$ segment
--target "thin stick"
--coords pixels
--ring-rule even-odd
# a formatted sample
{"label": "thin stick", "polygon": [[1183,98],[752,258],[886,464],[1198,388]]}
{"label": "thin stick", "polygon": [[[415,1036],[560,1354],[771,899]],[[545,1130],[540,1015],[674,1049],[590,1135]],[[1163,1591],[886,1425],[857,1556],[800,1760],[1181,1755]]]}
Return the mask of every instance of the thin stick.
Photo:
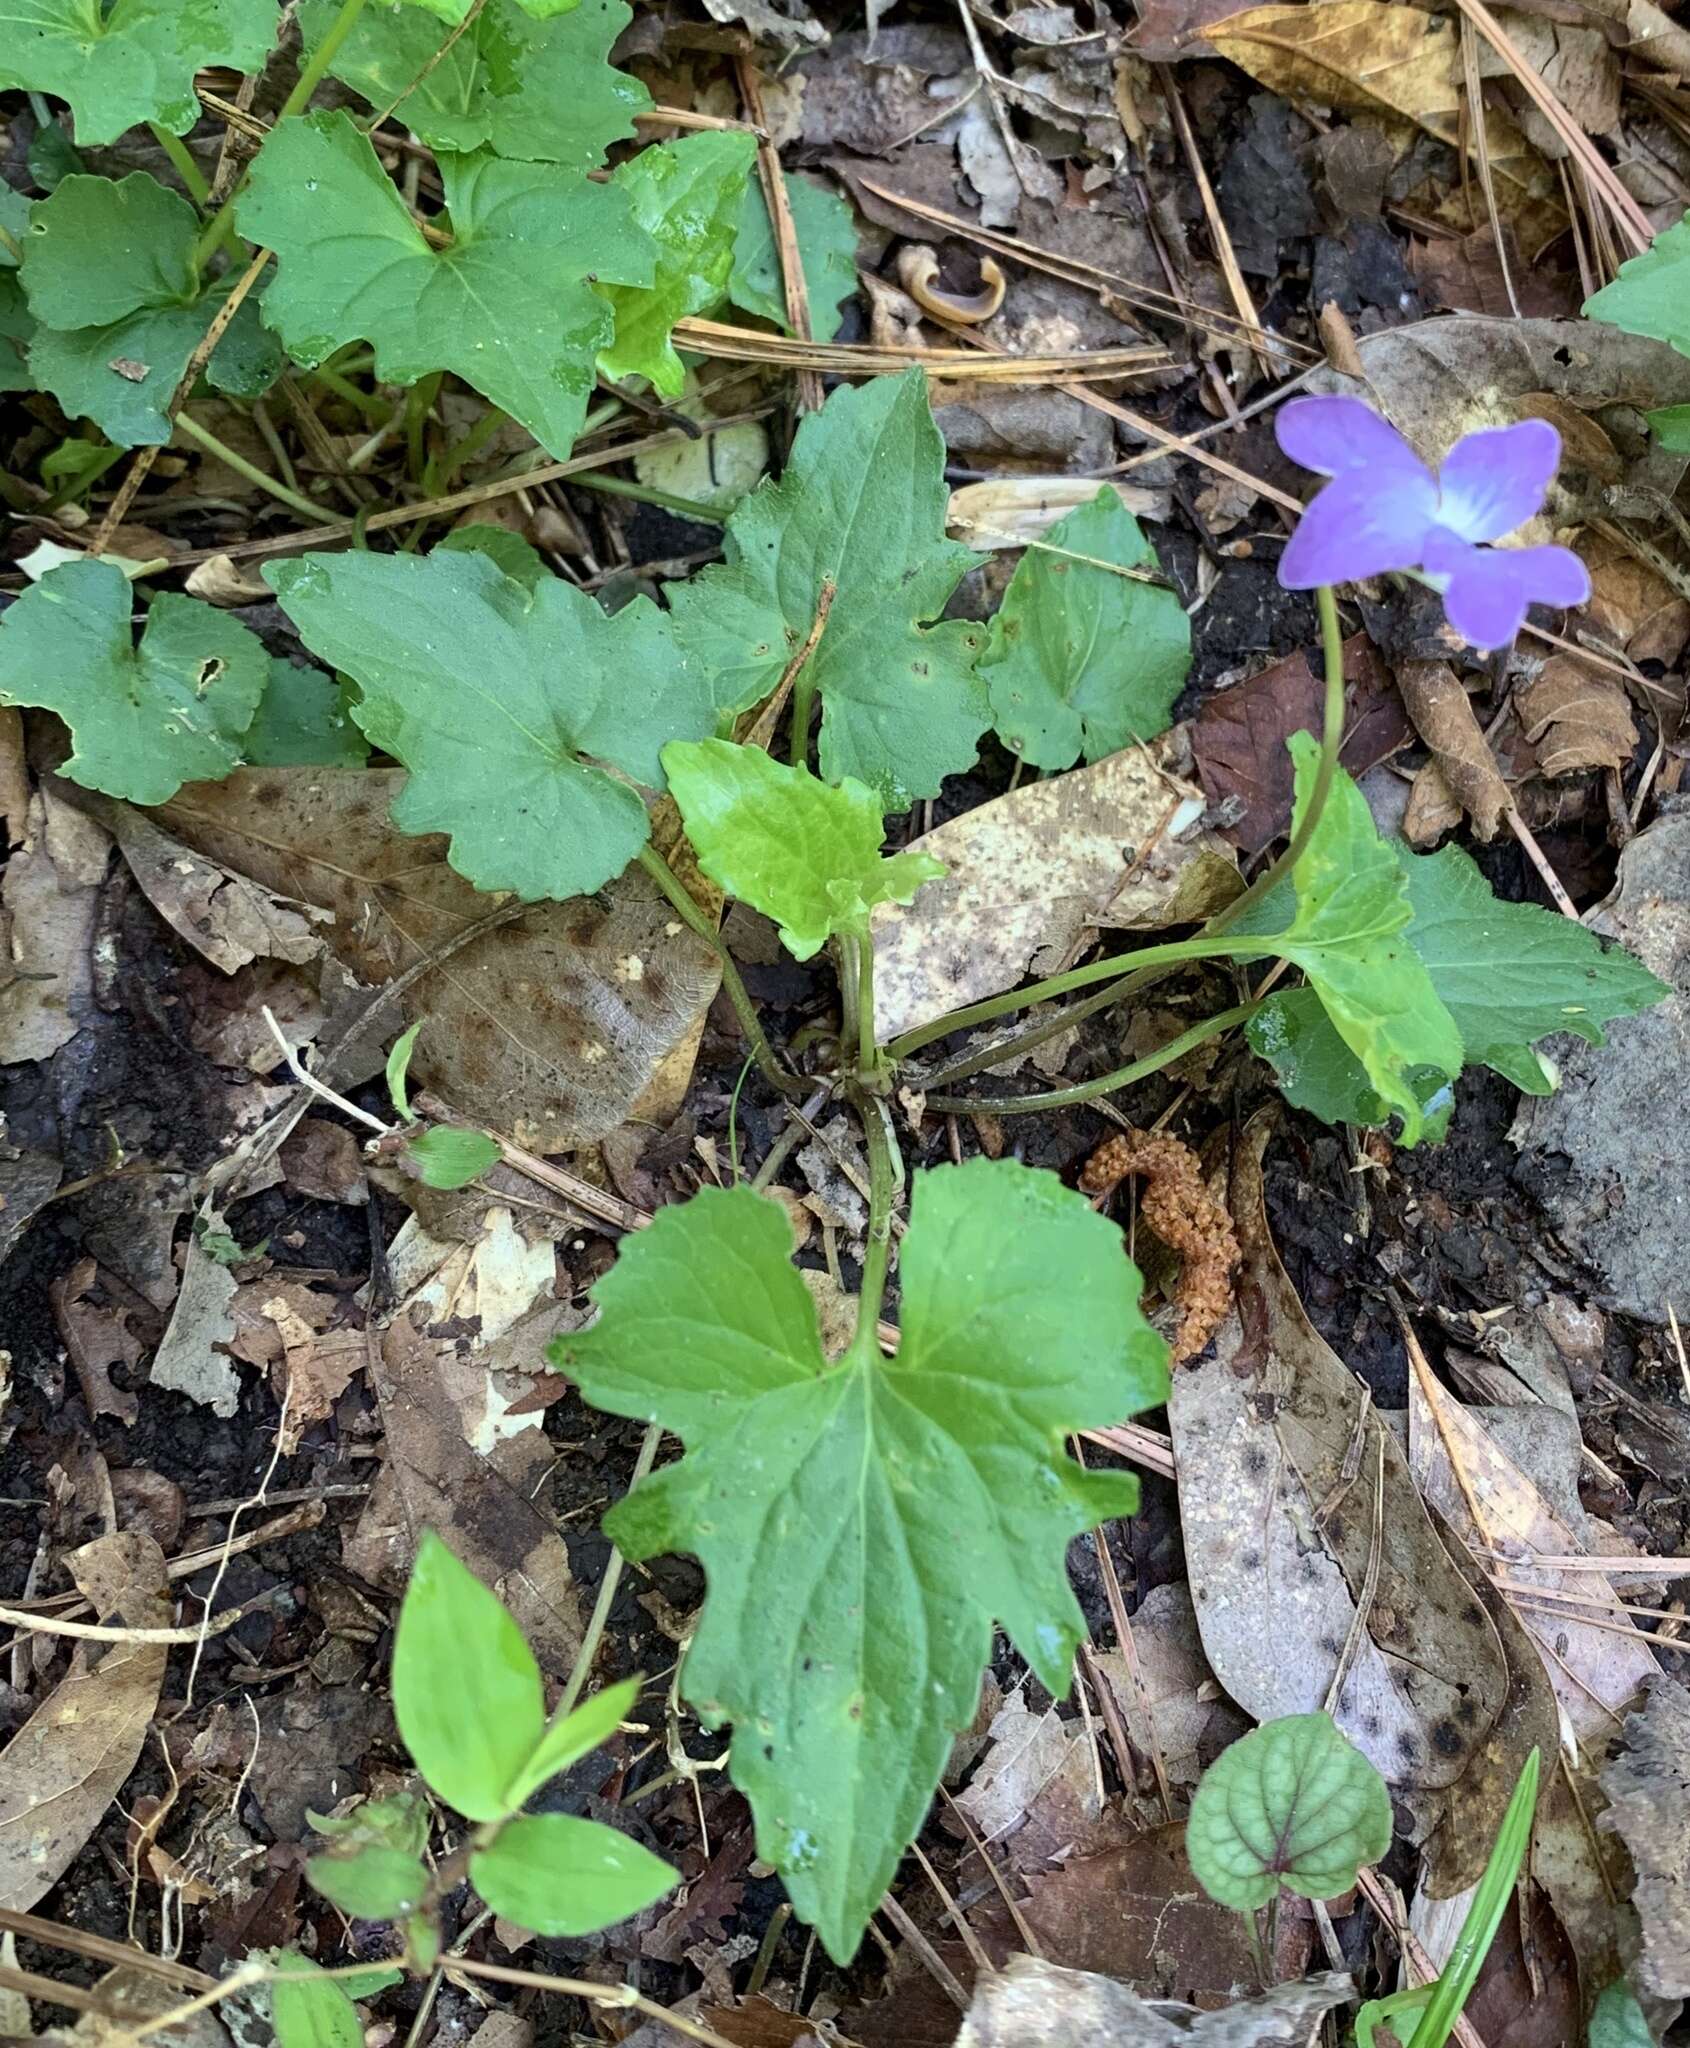
{"label": "thin stick", "polygon": [[805,639],[786,665],[773,694],[777,699],[790,687],[793,699],[790,744],[792,764],[802,768],[807,761],[809,728],[815,700],[815,681],[804,679],[807,666],[822,636],[836,593],[836,584],[832,578],[825,578],[820,587],[815,615]]}
{"label": "thin stick", "polygon": [[448,1972],[516,1986],[574,1996],[604,2007],[632,2011],[708,2048],[736,2048],[736,2044],[710,2028],[664,2008],[627,1985],[609,1986],[586,1980],[550,1976],[518,1968],[463,1958],[453,1958]]}
{"label": "thin stick", "polygon": [[394,1128],[338,1093],[304,1067],[298,1050],[290,1044],[269,1007],[261,1006],[262,1016],[281,1051],[286,1064],[297,1080],[309,1090],[383,1137],[392,1136]]}
{"label": "thin stick", "polygon": [[109,1643],[196,1644],[207,1634],[218,1635],[244,1618],[251,1608],[242,1606],[210,1623],[181,1627],[132,1627],[83,1623],[41,1615],[8,1606],[0,1606],[0,1623],[25,1631]]}
{"label": "thin stick", "polygon": [[[759,75],[749,57],[740,54],[734,61],[740,93],[756,132],[759,177],[771,223],[782,279],[788,324],[795,339],[810,341],[813,335],[806,281],[794,220],[777,149],[769,134]],[[797,408],[801,414],[820,409],[823,396],[820,375],[812,368],[804,367],[797,372]]]}
{"label": "thin stick", "polygon": [[[1244,328],[1254,337],[1265,333],[1238,262],[1233,244],[1199,151],[1181,95],[1171,70],[1159,68],[1156,75],[1177,131],[1203,207],[1212,246]],[[1277,366],[1259,341],[1252,340],[1252,349],[1263,375],[1272,378]]]}
{"label": "thin stick", "polygon": [[1509,827],[1544,883],[1557,907],[1565,917],[1579,923],[1579,913],[1552,866],[1515,806],[1511,801],[1504,812]]}

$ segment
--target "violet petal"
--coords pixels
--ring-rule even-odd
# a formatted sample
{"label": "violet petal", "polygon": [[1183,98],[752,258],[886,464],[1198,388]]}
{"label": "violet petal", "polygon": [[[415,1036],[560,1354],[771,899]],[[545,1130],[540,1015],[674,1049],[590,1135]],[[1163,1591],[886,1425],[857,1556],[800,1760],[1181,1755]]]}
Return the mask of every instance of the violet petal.
{"label": "violet petal", "polygon": [[1291,400],[1278,411],[1275,424],[1276,437],[1283,452],[1304,467],[1328,476],[1370,466],[1382,482],[1399,474],[1426,471],[1404,438],[1379,414],[1357,398],[1339,395],[1316,395]]}
{"label": "violet petal", "polygon": [[1439,472],[1440,501],[1438,523],[1470,542],[1493,541],[1519,527],[1539,511],[1560,459],[1560,436],[1548,422],[1532,418],[1511,427],[1481,430],[1464,436],[1450,451]]}
{"label": "violet petal", "polygon": [[1419,565],[1425,540],[1436,515],[1437,489],[1429,471],[1416,464],[1421,474],[1382,486],[1375,471],[1349,472],[1325,486],[1305,510],[1280,559],[1278,579],[1283,588],[1303,589],[1361,579],[1387,571]]}
{"label": "violet petal", "polygon": [[1569,549],[1552,545],[1516,549],[1476,547],[1443,531],[1427,537],[1426,562],[1427,571],[1447,580],[1444,592],[1445,613],[1452,627],[1473,647],[1486,651],[1510,644],[1521,628],[1532,602],[1567,608],[1587,601],[1591,586],[1584,563]]}

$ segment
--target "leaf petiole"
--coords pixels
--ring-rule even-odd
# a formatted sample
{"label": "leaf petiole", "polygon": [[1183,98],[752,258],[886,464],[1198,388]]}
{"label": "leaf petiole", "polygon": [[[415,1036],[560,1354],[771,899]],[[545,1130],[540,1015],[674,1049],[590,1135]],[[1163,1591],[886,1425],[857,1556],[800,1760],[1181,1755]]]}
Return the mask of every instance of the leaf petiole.
{"label": "leaf petiole", "polygon": [[183,139],[158,123],[148,123],[149,131],[176,171],[195,206],[203,209],[209,199],[210,187]]}
{"label": "leaf petiole", "polygon": [[889,1263],[893,1209],[903,1166],[895,1148],[887,1105],[877,1097],[859,1101],[870,1171],[869,1218],[857,1305],[857,1318],[851,1348],[853,1354],[876,1362],[880,1356],[877,1329]]}

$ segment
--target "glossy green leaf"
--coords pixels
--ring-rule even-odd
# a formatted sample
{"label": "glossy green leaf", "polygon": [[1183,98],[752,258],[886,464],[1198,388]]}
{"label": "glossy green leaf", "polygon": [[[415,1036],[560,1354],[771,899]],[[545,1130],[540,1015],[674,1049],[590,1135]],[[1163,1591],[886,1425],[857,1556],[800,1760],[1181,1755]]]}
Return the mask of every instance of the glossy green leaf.
{"label": "glossy green leaf", "polygon": [[500,1915],[537,1934],[550,1937],[581,1936],[614,1925],[653,1903],[679,1882],[679,1872],[630,1837],[597,1822],[560,1814],[521,1817],[502,1828],[492,1845],[470,1857],[469,1879],[486,1904]]}
{"label": "glossy green leaf", "polygon": [[1651,430],[1662,448],[1668,452],[1690,454],[1690,405],[1676,405],[1649,411],[1646,415]]}
{"label": "glossy green leaf", "polygon": [[426,1186],[446,1190],[461,1188],[480,1177],[502,1158],[502,1147],[483,1131],[438,1125],[405,1142],[405,1157]]}
{"label": "glossy green leaf", "polygon": [[1459,1031],[1468,1062],[1490,1066],[1530,1094],[1549,1094],[1553,1085],[1531,1047],[1550,1033],[1570,1030],[1595,1047],[1604,1043],[1603,1025],[1661,1001],[1671,990],[1621,948],[1605,945],[1576,921],[1538,906],[1497,900],[1471,857],[1452,845],[1425,857],[1394,848],[1404,873],[1413,916],[1407,935]]}
{"label": "glossy green leaf", "polygon": [[[35,327],[28,364],[36,385],[52,393],[68,416],[90,418],[120,446],[157,445],[171,438],[170,399],[234,280],[225,278],[202,292],[194,258],[199,219],[187,201],[139,171],[117,181],[82,175],[66,177],[50,197],[32,206],[20,277]],[[207,365],[207,380],[219,390],[246,398],[261,395],[282,368],[280,350],[260,324],[258,301],[244,301]]]}
{"label": "glossy green leaf", "polygon": [[836,931],[866,937],[871,910],[880,902],[908,903],[923,883],[945,873],[944,864],[923,853],[882,857],[883,816],[876,793],[851,777],[834,787],[806,770],[775,762],[763,749],[713,740],[672,743],[663,750],[664,767],[701,867],[731,895],[773,919],[794,958],[809,959]]}
{"label": "glossy green leaf", "polygon": [[74,112],[77,142],[84,147],[110,144],[127,128],[154,121],[176,134],[186,134],[202,115],[193,80],[201,67],[227,66],[239,72],[256,68],[269,50],[276,34],[277,14],[273,0],[111,0],[0,0],[0,87],[43,92],[68,102]]}
{"label": "glossy green leaf", "polygon": [[648,837],[647,809],[636,791],[595,763],[605,762],[653,788],[663,787],[660,748],[671,737],[699,737],[715,728],[715,710],[702,664],[677,653],[666,617],[641,596],[610,617],[590,597],[552,576],[526,590],[481,552],[436,552],[429,556],[321,555],[275,564],[264,573],[310,650],[354,678],[364,694],[353,713],[368,738],[412,771],[393,808],[394,822],[406,833],[449,832],[451,864],[479,888],[514,891],[526,900],[587,894],[622,871]]}
{"label": "glossy green leaf", "polygon": [[1587,2048],[1655,2048],[1654,2037],[1637,1998],[1627,1983],[1622,1978],[1607,1986],[1598,1996],[1592,2009]]}
{"label": "glossy green leaf", "polygon": [[247,765],[269,767],[299,765],[361,767],[367,763],[369,747],[349,712],[344,688],[321,670],[273,656],[260,708],[243,741],[243,759]]}
{"label": "glossy green leaf", "polygon": [[[433,66],[442,40],[437,20],[402,0],[370,0],[330,65],[333,73],[378,108],[394,107],[393,118],[438,151],[470,152],[487,145],[500,157],[555,162],[583,173],[600,165],[610,144],[634,134],[634,117],[652,104],[643,84],[608,64],[609,50],[632,16],[621,0],[590,0],[545,20],[536,19],[513,0],[490,0],[470,26]],[[299,17],[308,48],[315,48],[339,12],[339,0],[304,0]]]}
{"label": "glossy green leaf", "polygon": [[385,1078],[391,1102],[396,1114],[407,1124],[413,1120],[408,1091],[408,1076],[410,1063],[424,1020],[419,1018],[405,1030],[390,1049],[385,1065]]}
{"label": "glossy green leaf", "polygon": [[[1464,1063],[1461,1036],[1405,932],[1413,911],[1393,849],[1381,839],[1363,797],[1345,772],[1338,771],[1315,833],[1293,872],[1297,911],[1290,926],[1275,936],[1272,949],[1301,968],[1343,1041],[1355,1055],[1374,1090],[1402,1117],[1404,1143],[1415,1144],[1423,1134],[1423,1090],[1408,1079],[1417,1069],[1429,1069],[1454,1080]],[[1296,775],[1296,816],[1300,816],[1313,782],[1319,748],[1311,735],[1298,732],[1289,740]]]}
{"label": "glossy green leaf", "polygon": [[306,1859],[306,1876],[314,1888],[351,1917],[362,1919],[397,1919],[415,1908],[427,1891],[428,1873],[419,1859],[396,1848],[373,1844],[347,1853],[320,1854]]}
{"label": "glossy green leaf", "polygon": [[[812,337],[823,343],[834,340],[842,323],[841,302],[857,290],[857,229],[850,206],[836,193],[808,176],[788,174],[784,179],[805,281]],[[778,249],[760,177],[748,178],[737,227],[728,294],[736,306],[790,334]]]}
{"label": "glossy green leaf", "polygon": [[1040,546],[1024,551],[995,617],[980,669],[990,695],[994,724],[1008,749],[1039,769],[1062,769],[1142,743],[1166,730],[1190,665],[1190,625],[1175,592],[1092,565],[1098,562],[1156,571],[1156,555],[1117,492],[1107,487],[1052,526]]}
{"label": "glossy green leaf", "polygon": [[711,1190],[660,1212],[594,1290],[603,1314],[591,1329],[559,1338],[550,1353],[596,1407],[662,1424],[682,1438],[687,1456],[645,1481],[607,1517],[606,1528],[630,1559],[681,1549],[702,1560],[709,1585],[703,1616],[683,1668],[683,1691],[708,1725],[735,1723],[731,1771],[756,1816],[758,1854],[777,1865],[796,1906],[840,1962],[849,1958],[933,1796],[954,1735],[973,1715],[997,1620],[1050,1692],[1064,1694],[1083,1624],[1065,1573],[1066,1544],[1100,1520],[1132,1511],[1138,1490],[1130,1475],[1085,1471],[1065,1455],[1066,1433],[1153,1405],[1166,1395],[1165,1348],[1138,1311],[1139,1280],[1117,1232],[1053,1176],[1003,1159],[918,1175],[901,1260],[903,1343],[890,1361],[869,1338],[829,1365],[782,1210],[748,1189]]}
{"label": "glossy green leaf", "polygon": [[1584,315],[1617,326],[1625,331],[1665,341],[1686,355],[1690,355],[1690,216],[1658,233],[1649,249],[1622,264],[1616,277],[1584,303]]}
{"label": "glossy green leaf", "polygon": [[773,690],[791,659],[810,641],[827,588],[833,599],[800,678],[800,689],[816,689],[823,707],[818,760],[826,780],[852,776],[874,788],[889,813],[937,792],[944,777],[971,766],[990,716],[986,692],[973,667],[985,633],[969,621],[937,621],[974,556],[945,537],[944,446],[931,417],[924,374],[915,370],[837,391],[800,428],[781,479],[763,483],[738,506],[727,527],[724,561],[669,592],[678,641],[714,675],[721,708],[740,710]]}
{"label": "glossy green leaf", "polygon": [[[1246,1035],[1253,1050],[1273,1067],[1277,1084],[1289,1103],[1331,1123],[1381,1127],[1390,1121],[1392,1108],[1370,1085],[1361,1064],[1337,1032],[1314,989],[1305,987],[1273,991],[1247,1023]],[[1455,1095],[1450,1078],[1429,1069],[1412,1069],[1405,1078],[1421,1101],[1424,1120],[1423,1136],[1437,1143],[1445,1137]]]}
{"label": "glossy green leaf", "polygon": [[615,313],[615,336],[601,353],[601,366],[611,379],[642,375],[664,396],[677,397],[684,388],[685,369],[670,340],[675,321],[715,310],[726,294],[746,181],[756,160],[755,138],[739,131],[706,131],[644,149],[617,169],[613,185],[627,197],[635,220],[656,248],[655,273],[648,289],[607,288],[604,294]]}
{"label": "glossy green leaf", "polygon": [[271,1985],[272,2018],[279,2048],[363,2048],[363,2029],[358,2013],[340,1982],[326,1975],[318,1965],[294,1951],[280,1951],[273,1960],[282,1973]]}
{"label": "glossy green leaf", "polygon": [[295,359],[311,368],[347,342],[368,341],[380,380],[405,386],[436,370],[453,371],[516,420],[556,457],[569,453],[595,380],[595,356],[614,332],[612,313],[586,278],[644,285],[652,275],[651,244],[634,226],[624,192],[552,166],[512,162],[484,154],[440,158],[452,239],[447,247],[431,247],[351,117],[338,111],[294,118],[278,124],[255,160],[236,214],[243,234],[277,252],[277,274],[265,297],[265,318]]}
{"label": "glossy green leaf", "polygon": [[130,619],[135,597],[121,569],[91,558],[54,569],[0,616],[0,703],[54,710],[71,729],[74,750],[60,772],[87,787],[141,804],[163,804],[186,782],[219,779],[240,763],[243,740],[265,687],[269,658],[259,640],[235,619],[198,600],[168,592],[153,599],[139,645],[132,641]]}
{"label": "glossy green leaf", "polygon": [[[27,364],[27,347],[36,327],[23,290],[17,260],[4,242],[0,240],[0,393],[34,390],[34,381]],[[22,194],[0,182],[0,226],[17,246],[24,247],[29,227],[30,201]]]}
{"label": "glossy green leaf", "polygon": [[509,1790],[540,1739],[545,1721],[539,1668],[519,1628],[497,1598],[464,1567],[435,1532],[424,1533],[401,1609],[393,1651],[392,1696],[399,1731],[425,1781],[441,1799],[475,1822],[501,1818],[512,1809]]}
{"label": "glossy green leaf", "polygon": [[1329,1715],[1317,1712],[1272,1720],[1230,1745],[1205,1772],[1194,1796],[1186,1833],[1187,1854],[1198,1882],[1217,1902],[1247,1913],[1268,1903],[1282,1887],[1318,1901],[1336,1897],[1353,1884],[1358,1868],[1379,1861],[1390,1845],[1393,1818],[1389,1793],[1376,1767],[1340,1734]]}
{"label": "glossy green leaf", "polygon": [[611,1686],[582,1703],[564,1718],[551,1722],[510,1789],[513,1806],[523,1804],[554,1777],[607,1741],[633,1710],[642,1682],[636,1677]]}

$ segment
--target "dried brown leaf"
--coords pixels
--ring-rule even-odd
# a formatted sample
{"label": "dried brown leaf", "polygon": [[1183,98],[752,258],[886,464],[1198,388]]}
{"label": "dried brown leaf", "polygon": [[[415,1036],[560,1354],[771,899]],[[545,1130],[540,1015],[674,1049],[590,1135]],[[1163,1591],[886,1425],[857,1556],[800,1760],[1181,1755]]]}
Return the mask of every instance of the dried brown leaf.
{"label": "dried brown leaf", "polygon": [[321,953],[328,919],[324,913],[255,884],[244,875],[190,851],[141,813],[128,806],[96,798],[80,800],[111,830],[138,885],[158,913],[191,946],[227,975],[262,957],[301,965]]}
{"label": "dried brown leaf", "polygon": [[1535,747],[1539,773],[1551,779],[1596,769],[1622,767],[1631,759],[1639,738],[1624,687],[1614,678],[1571,655],[1552,655],[1537,676],[1517,689],[1515,703],[1527,741]]}
{"label": "dried brown leaf", "polygon": [[9,938],[7,972],[0,976],[0,1064],[46,1059],[74,1036],[93,1005],[93,970],[90,952],[110,842],[102,830],[45,788],[31,799],[23,845],[7,860],[0,896]]}
{"label": "dried brown leaf", "polygon": [[101,1306],[84,1299],[96,1280],[97,1266],[94,1258],[85,1257],[51,1283],[49,1292],[60,1333],[92,1416],[108,1415],[131,1427],[139,1417],[139,1405],[135,1394],[115,1388],[110,1379],[110,1368],[118,1363],[132,1369],[139,1361],[143,1347],[128,1327],[128,1311]]}
{"label": "dried brown leaf", "polygon": [[1475,836],[1484,843],[1494,838],[1510,808],[1510,793],[1472,709],[1466,690],[1447,663],[1409,660],[1398,665],[1397,679],[1407,711],[1422,741],[1430,748],[1448,790],[1471,820]]}
{"label": "dried brown leaf", "polygon": [[954,2048],[1073,2048],[1079,2043],[1107,2044],[1107,2048],[1307,2048],[1318,2036],[1322,2016],[1356,1996],[1350,1977],[1333,1972],[1287,1985],[1198,2018],[1187,2028],[1162,2015],[1127,1986],[1110,1978],[1019,1955],[999,1974],[981,1980]]}
{"label": "dried brown leaf", "polygon": [[1638,1874],[1633,1902],[1642,1925],[1643,1951],[1639,1966],[1640,1983],[1659,1999],[1690,1998],[1690,1889],[1684,1878],[1690,1867],[1690,1697],[1677,1681],[1660,1674],[1649,1683],[1643,1711],[1626,1719],[1625,1748],[1602,1772],[1602,1784],[1611,1804],[1603,1824],[1623,1837]]}

